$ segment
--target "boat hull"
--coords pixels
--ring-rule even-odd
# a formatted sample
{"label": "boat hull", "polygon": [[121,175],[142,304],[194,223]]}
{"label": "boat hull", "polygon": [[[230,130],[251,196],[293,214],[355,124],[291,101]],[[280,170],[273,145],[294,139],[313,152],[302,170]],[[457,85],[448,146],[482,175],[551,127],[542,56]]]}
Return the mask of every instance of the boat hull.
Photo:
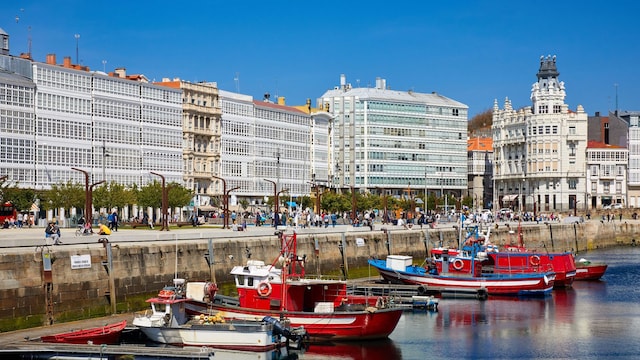
{"label": "boat hull", "polygon": [[600,263],[601,264],[592,263],[587,265],[581,264],[576,263],[576,273],[575,280],[589,281],[598,280],[603,276],[607,269],[608,265]]}
{"label": "boat hull", "polygon": [[[384,279],[388,281],[425,286],[427,291],[436,291],[442,293],[463,293],[478,294],[479,298],[484,295],[511,296],[544,296],[551,293],[554,283],[554,274],[530,274],[482,276],[463,276],[433,275],[425,273],[414,273],[387,268],[384,260],[369,260],[370,264],[376,268]],[[412,265],[409,269],[415,269]]]}
{"label": "boat hull", "polygon": [[79,344],[84,344],[91,343],[95,345],[114,345],[119,343],[122,332],[126,326],[127,322],[124,320],[121,322],[99,327],[74,331],[41,337],[41,342],[54,343]]}
{"label": "boat hull", "polygon": [[402,314],[402,309],[398,308],[380,309],[373,311],[354,311],[322,313],[310,312],[291,312],[285,311],[253,309],[227,305],[211,304],[196,301],[192,301],[187,304],[187,311],[194,314],[208,313],[212,311],[227,319],[235,319],[254,320],[269,316],[276,318],[283,316],[289,320],[292,327],[304,327],[311,341],[338,341],[365,340],[387,338],[394,330]]}

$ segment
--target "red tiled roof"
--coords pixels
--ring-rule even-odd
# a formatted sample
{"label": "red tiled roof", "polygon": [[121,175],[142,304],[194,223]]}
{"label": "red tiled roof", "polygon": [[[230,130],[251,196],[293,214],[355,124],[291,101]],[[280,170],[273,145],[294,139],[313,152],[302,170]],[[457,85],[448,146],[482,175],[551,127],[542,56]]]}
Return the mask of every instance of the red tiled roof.
{"label": "red tiled roof", "polygon": [[589,140],[587,144],[587,149],[591,149],[591,148],[595,149],[597,148],[604,149],[608,148],[615,149],[625,149],[626,147],[619,146],[617,145],[607,144],[593,140]]}
{"label": "red tiled roof", "polygon": [[253,100],[254,105],[259,106],[267,107],[280,110],[299,113],[306,114],[308,114],[307,113],[298,109],[294,107],[284,105],[280,105],[275,103],[268,102],[256,100]]}
{"label": "red tiled roof", "polygon": [[493,150],[492,145],[492,138],[486,137],[477,137],[469,139],[468,140],[468,151],[491,151]]}

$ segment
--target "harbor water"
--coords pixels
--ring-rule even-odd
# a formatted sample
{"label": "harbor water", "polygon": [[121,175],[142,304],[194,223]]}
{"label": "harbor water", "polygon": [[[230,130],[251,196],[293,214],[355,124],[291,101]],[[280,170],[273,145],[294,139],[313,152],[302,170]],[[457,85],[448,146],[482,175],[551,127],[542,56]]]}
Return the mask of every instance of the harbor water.
{"label": "harbor water", "polygon": [[[470,299],[440,299],[437,312],[423,310],[405,311],[396,329],[386,340],[332,344],[311,344],[306,350],[274,351],[263,353],[249,353],[198,348],[199,355],[191,358],[236,360],[245,359],[276,360],[289,359],[323,360],[408,359],[577,359],[583,360],[618,359],[640,359],[640,247],[627,246],[593,251],[577,255],[594,262],[601,261],[610,265],[601,281],[576,281],[572,288],[556,290],[547,298],[520,298],[492,297],[485,301]],[[169,349],[153,344],[140,344],[139,353],[130,357],[137,359],[164,359]],[[36,358],[32,355],[23,358]]]}
{"label": "harbor water", "polygon": [[405,312],[388,342],[341,345],[316,350],[312,344],[308,353],[299,354],[301,359],[320,359],[319,353],[324,352],[323,359],[547,359],[640,359],[640,247],[623,247],[578,254],[578,258],[583,257],[593,261],[603,261],[610,265],[601,281],[576,281],[571,289],[555,290],[551,296],[541,299],[494,298],[484,301],[465,299],[441,299],[438,312]]}

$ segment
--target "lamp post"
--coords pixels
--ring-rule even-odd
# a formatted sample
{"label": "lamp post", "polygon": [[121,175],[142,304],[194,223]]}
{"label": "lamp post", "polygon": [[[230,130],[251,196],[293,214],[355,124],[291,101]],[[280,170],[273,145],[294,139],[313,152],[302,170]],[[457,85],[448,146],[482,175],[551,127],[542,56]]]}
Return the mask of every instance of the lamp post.
{"label": "lamp post", "polygon": [[162,198],[161,203],[162,211],[161,209],[162,224],[161,231],[169,231],[168,220],[168,189],[166,188],[165,177],[158,173],[154,172],[150,172],[150,174],[155,175],[160,177],[162,181],[161,183],[162,189]]}
{"label": "lamp post", "polygon": [[214,175],[211,175],[213,178],[221,180],[223,185],[223,217],[224,215],[223,224],[223,229],[227,229],[228,227],[228,215],[226,205],[226,195],[227,191],[226,187],[226,183],[225,179],[222,178]]}
{"label": "lamp post", "polygon": [[224,207],[225,219],[226,228],[228,228],[228,219],[230,215],[229,206],[229,194],[230,192],[241,188],[238,186],[225,191],[225,195],[223,203],[224,203]]}
{"label": "lamp post", "polygon": [[354,188],[353,186],[350,186],[350,188],[352,196],[352,207],[351,216],[352,224],[355,223],[357,206],[356,202],[357,202],[355,193]]}
{"label": "lamp post", "polygon": [[85,177],[85,206],[84,213],[86,222],[92,227],[92,214],[93,216],[92,207],[93,207],[92,202],[92,192],[94,187],[104,182],[104,180],[96,182],[92,184],[89,184],[89,174],[87,171],[77,168],[73,167],[70,169],[83,173]]}
{"label": "lamp post", "polygon": [[387,198],[386,189],[384,188],[376,187],[376,189],[381,190],[381,191],[383,195],[383,207],[384,211],[382,216],[382,220],[383,224],[386,224],[388,216],[387,211]]}
{"label": "lamp post", "polygon": [[266,179],[262,179],[272,184],[273,184],[274,190],[274,217],[273,226],[277,228],[278,220],[278,198],[277,183],[273,181]]}
{"label": "lamp post", "polygon": [[428,210],[428,190],[427,186],[428,182],[427,175],[427,167],[425,167],[425,179],[424,204],[424,215],[427,216]]}
{"label": "lamp post", "polygon": [[106,173],[105,169],[106,161],[106,157],[110,156],[106,151],[106,144],[105,140],[103,140],[102,151],[102,180],[106,181]]}

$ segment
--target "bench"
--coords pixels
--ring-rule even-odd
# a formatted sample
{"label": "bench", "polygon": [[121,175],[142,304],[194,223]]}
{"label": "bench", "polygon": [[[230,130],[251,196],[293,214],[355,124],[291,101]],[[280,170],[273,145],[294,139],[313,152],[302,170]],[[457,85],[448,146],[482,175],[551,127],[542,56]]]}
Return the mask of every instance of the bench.
{"label": "bench", "polygon": [[123,222],[122,221],[121,226],[129,226],[134,229],[138,227],[149,227],[150,229],[150,225],[149,224],[145,224],[138,222]]}
{"label": "bench", "polygon": [[[180,222],[172,223],[175,225],[179,227],[186,226],[194,226],[192,222],[188,221],[186,222]],[[197,226],[201,225],[203,224],[197,224]]]}

